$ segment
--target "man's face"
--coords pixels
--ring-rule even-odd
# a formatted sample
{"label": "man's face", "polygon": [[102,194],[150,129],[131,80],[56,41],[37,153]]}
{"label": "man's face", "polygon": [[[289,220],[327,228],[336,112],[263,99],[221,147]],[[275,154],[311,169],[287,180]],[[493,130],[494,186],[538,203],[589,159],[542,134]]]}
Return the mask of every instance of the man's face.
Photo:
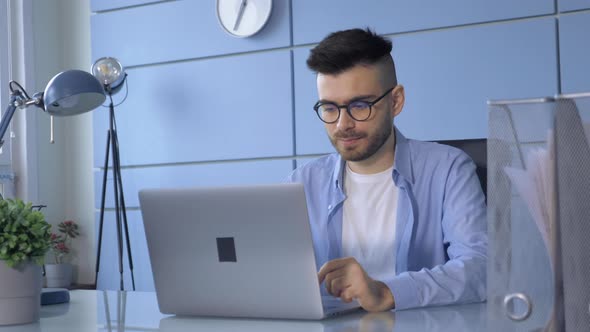
{"label": "man's face", "polygon": [[[331,143],[342,157],[348,161],[363,161],[374,155],[380,149],[391,134],[394,114],[393,107],[393,99],[390,93],[373,106],[369,119],[361,122],[351,118],[343,107],[340,111],[340,116],[337,122],[330,124],[324,124]],[[391,86],[384,87],[379,78],[378,66],[362,66],[358,65],[337,75],[318,74],[317,79],[318,93],[321,102],[333,102],[338,105],[345,105],[356,100],[373,101],[385,93]]]}

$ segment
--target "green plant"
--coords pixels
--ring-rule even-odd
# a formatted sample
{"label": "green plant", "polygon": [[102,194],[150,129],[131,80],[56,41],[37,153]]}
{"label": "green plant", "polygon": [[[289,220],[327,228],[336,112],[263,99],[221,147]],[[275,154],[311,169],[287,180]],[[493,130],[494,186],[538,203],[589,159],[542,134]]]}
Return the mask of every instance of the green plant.
{"label": "green plant", "polygon": [[44,256],[50,245],[50,233],[51,225],[46,222],[43,214],[38,211],[33,211],[31,202],[26,204],[20,199],[0,199],[0,260],[4,260],[9,267],[14,267],[19,264],[26,261],[30,260],[42,266]]}
{"label": "green plant", "polygon": [[51,245],[51,249],[54,255],[56,264],[62,263],[65,256],[70,253],[71,249],[71,239],[76,238],[79,234],[78,229],[78,225],[74,221],[69,220],[62,222],[58,225],[58,231],[64,235],[53,233],[52,232],[50,236]]}

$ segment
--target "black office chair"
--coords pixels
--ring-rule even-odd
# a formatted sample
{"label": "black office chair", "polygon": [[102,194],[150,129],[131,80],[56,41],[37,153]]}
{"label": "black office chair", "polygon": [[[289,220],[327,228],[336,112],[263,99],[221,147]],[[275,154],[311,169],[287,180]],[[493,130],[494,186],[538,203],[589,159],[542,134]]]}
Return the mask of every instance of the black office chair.
{"label": "black office chair", "polygon": [[483,190],[484,194],[487,200],[487,139],[466,139],[464,140],[452,140],[436,141],[437,143],[449,145],[458,148],[462,150],[470,156],[473,160],[476,165],[476,172]]}

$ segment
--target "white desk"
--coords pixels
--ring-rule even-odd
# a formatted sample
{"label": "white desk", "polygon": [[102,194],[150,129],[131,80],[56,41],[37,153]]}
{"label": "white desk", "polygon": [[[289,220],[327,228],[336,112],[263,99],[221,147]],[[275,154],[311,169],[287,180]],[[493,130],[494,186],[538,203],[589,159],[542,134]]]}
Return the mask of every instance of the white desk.
{"label": "white desk", "polygon": [[0,332],[61,332],[74,331],[78,332],[95,331],[166,331],[170,332],[189,331],[196,331],[287,332],[310,332],[321,331],[342,332],[363,331],[370,332],[393,331],[397,332],[410,331],[486,331],[486,304],[479,304],[439,307],[372,314],[360,312],[320,321],[273,320],[255,319],[179,317],[160,314],[154,292],[126,292],[78,290],[70,292],[71,302],[66,304],[43,306],[41,310],[41,321],[35,324],[18,326],[0,327]]}

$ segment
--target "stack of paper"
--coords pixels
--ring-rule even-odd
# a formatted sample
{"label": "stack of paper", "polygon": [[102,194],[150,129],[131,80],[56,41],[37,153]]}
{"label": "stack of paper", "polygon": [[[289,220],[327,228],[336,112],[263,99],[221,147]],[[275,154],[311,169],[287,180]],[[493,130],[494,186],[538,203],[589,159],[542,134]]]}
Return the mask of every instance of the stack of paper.
{"label": "stack of paper", "polygon": [[[519,196],[523,199],[542,237],[552,262],[554,250],[550,236],[554,234],[554,230],[556,219],[556,202],[555,155],[555,148],[553,130],[548,131],[546,148],[538,148],[530,150],[525,157],[525,169],[510,167],[505,167],[505,171]],[[584,126],[586,137],[590,145],[590,123],[585,123]]]}
{"label": "stack of paper", "polygon": [[553,253],[550,235],[554,226],[556,212],[555,177],[555,151],[552,131],[550,130],[548,135],[547,148],[536,148],[528,152],[525,159],[526,169],[522,169],[511,167],[505,167],[505,171],[519,196],[523,199],[542,237],[552,262],[553,260],[552,253]]}

